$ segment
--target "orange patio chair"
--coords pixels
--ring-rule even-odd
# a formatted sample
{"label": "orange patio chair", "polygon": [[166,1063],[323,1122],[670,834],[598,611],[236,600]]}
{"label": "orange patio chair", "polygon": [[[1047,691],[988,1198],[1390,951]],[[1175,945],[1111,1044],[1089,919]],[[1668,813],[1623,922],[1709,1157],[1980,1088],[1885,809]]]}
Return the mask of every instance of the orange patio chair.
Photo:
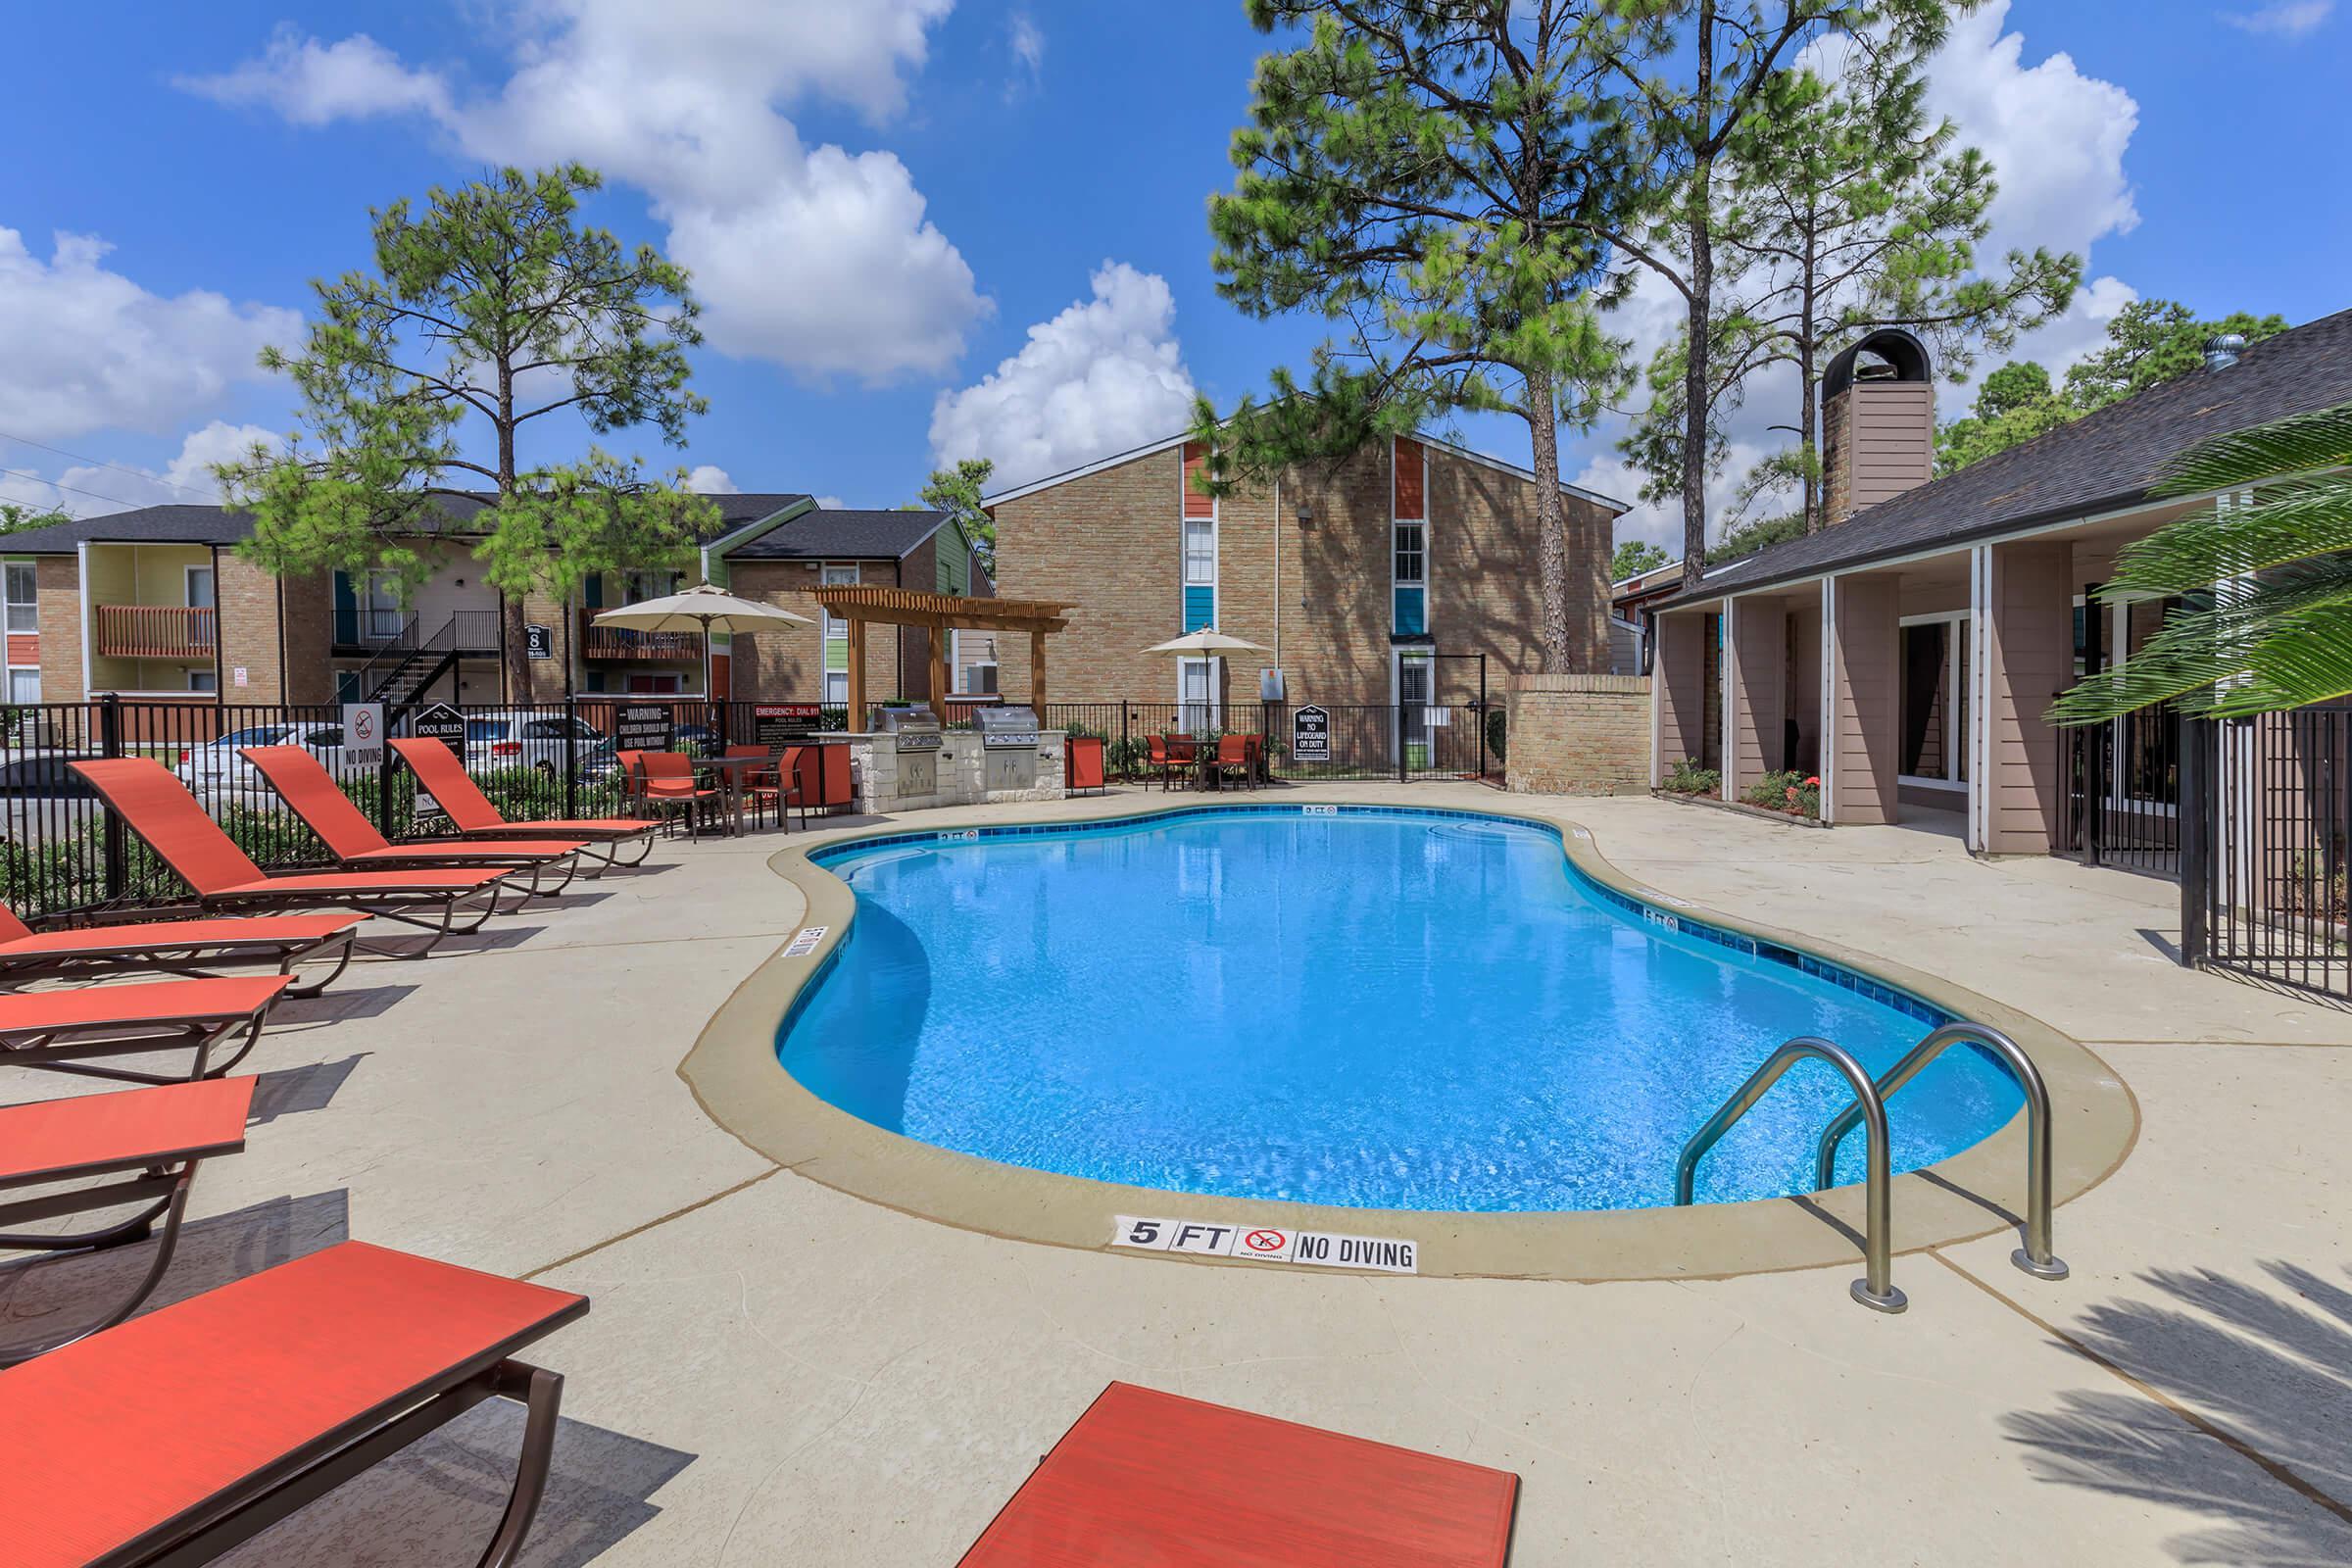
{"label": "orange patio chair", "polygon": [[[443,937],[476,931],[496,910],[507,872],[498,869],[332,871],[264,874],[176,779],[152,759],[126,758],[74,761],[71,764],[191,889],[204,909],[270,904],[283,907],[346,906],[432,932],[434,940],[414,956],[424,956]],[[458,924],[460,906],[481,901],[469,924]]]}
{"label": "orange patio chair", "polygon": [[[0,1062],[136,1083],[163,1083],[221,1075],[250,1053],[269,1010],[290,987],[291,977],[280,974],[195,978],[0,995]],[[181,1050],[193,1051],[189,1071],[170,1075],[105,1064],[93,1058]],[[243,1030],[243,1040],[225,1061],[211,1061],[213,1048]]]}
{"label": "orange patio chair", "polygon": [[1154,735],[1146,737],[1149,751],[1148,767],[1158,774],[1163,790],[1173,788],[1172,780],[1178,772],[1189,770],[1191,763],[1189,757],[1180,760],[1176,755],[1172,738]]}
{"label": "orange patio chair", "polygon": [[328,954],[338,954],[335,966],[318,981],[288,988],[288,996],[315,996],[341,974],[350,961],[356,932],[367,916],[342,913],[139,921],[33,931],[13,911],[0,906],[0,986],[21,985],[36,979],[145,970],[201,973],[197,966],[255,961],[274,962],[282,973],[292,976],[298,964]]}
{"label": "orange patio chair", "polygon": [[697,782],[693,760],[681,752],[644,752],[636,754],[636,776],[640,784],[641,800],[650,808],[684,816],[691,837],[707,817],[707,807],[720,798],[721,791]]}
{"label": "orange patio chair", "polygon": [[11,1568],[207,1563],[491,1396],[515,1400],[527,1409],[516,1477],[481,1568],[512,1568],[545,1490],[560,1413],[563,1378],[514,1358],[518,1351],[587,1312],[586,1298],[349,1240],[154,1311],[0,1372],[0,1409],[7,1410],[11,1456],[0,1468],[0,1506]]}
{"label": "orange patio chair", "polygon": [[1254,768],[1250,758],[1248,737],[1240,735],[1227,735],[1220,737],[1212,765],[1215,773],[1220,781],[1237,773],[1252,788],[1255,783]]}
{"label": "orange patio chair", "polygon": [[[517,840],[490,846],[425,840],[397,844],[385,838],[349,798],[312,753],[301,746],[242,747],[242,754],[344,867],[481,868],[496,867],[532,872],[527,895],[552,896],[566,888],[579,868],[579,854],[586,842],[575,839]],[[563,878],[552,888],[541,887],[541,876],[559,868]]]}
{"label": "orange patio chair", "polygon": [[[0,1107],[0,1227],[138,1204],[136,1212],[94,1231],[0,1233],[0,1249],[55,1254],[91,1251],[142,1242],[162,1230],[149,1267],[118,1304],[71,1332],[0,1350],[0,1364],[12,1364],[108,1329],[129,1318],[152,1294],[172,1259],[195,1171],[204,1158],[242,1151],[255,1079],[245,1077],[194,1081]],[[26,1189],[59,1189],[21,1197]]]}
{"label": "orange patio chair", "polygon": [[[739,785],[750,795],[756,816],[764,811],[789,830],[786,810],[800,802],[797,786],[784,782],[780,759],[774,759],[766,747],[755,744],[730,744],[723,754],[728,759],[751,758],[771,758],[771,766],[746,769]],[[806,827],[806,809],[804,806],[802,814],[804,831]]]}
{"label": "orange patio chair", "polygon": [[[459,758],[442,740],[427,738],[393,738],[389,744],[445,811],[462,838],[490,839],[562,837],[581,839],[602,847],[607,864],[637,865],[650,854],[654,834],[664,824],[661,820],[623,817],[509,822],[475,785]],[[634,841],[641,847],[634,860],[616,859],[621,845]]]}

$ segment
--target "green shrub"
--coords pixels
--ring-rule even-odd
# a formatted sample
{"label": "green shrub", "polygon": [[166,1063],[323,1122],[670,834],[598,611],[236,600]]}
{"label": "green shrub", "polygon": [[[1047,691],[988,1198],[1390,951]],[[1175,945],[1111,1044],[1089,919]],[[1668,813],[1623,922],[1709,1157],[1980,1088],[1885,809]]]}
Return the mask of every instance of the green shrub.
{"label": "green shrub", "polygon": [[1487,749],[1494,763],[1499,765],[1507,761],[1507,712],[1498,707],[1490,710],[1485,717]]}
{"label": "green shrub", "polygon": [[1818,820],[1820,804],[1820,779],[1790,770],[1775,770],[1765,774],[1740,794],[1742,802],[1763,808]]}
{"label": "green shrub", "polygon": [[1719,793],[1722,782],[1719,770],[1702,767],[1694,759],[1684,758],[1674,762],[1659,785],[1663,791],[1688,795],[1713,795]]}

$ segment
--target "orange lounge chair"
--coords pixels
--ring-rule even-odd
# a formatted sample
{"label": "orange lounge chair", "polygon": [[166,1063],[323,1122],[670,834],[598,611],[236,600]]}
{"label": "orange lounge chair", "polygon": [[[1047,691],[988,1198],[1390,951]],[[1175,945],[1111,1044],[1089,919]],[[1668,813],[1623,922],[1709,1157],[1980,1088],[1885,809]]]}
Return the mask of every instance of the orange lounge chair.
{"label": "orange lounge chair", "polygon": [[486,1399],[504,1396],[527,1407],[518,1473],[482,1568],[509,1568],[520,1551],[545,1487],[558,1425],[563,1378],[513,1358],[517,1351],[587,1312],[586,1298],[360,1243],[345,1242],[170,1305],[0,1373],[0,1408],[7,1412],[11,1456],[0,1468],[0,1518],[12,1568],[197,1564],[212,1560]]}
{"label": "orange lounge chair", "polygon": [[[578,853],[586,842],[576,839],[516,840],[495,846],[466,845],[444,840],[395,844],[383,836],[343,791],[311,752],[297,745],[241,748],[243,755],[345,868],[501,868],[531,871],[530,896],[553,896],[567,887],[579,868]],[[542,873],[561,866],[563,879],[550,889],[540,886]]]}
{"label": "orange lounge chair", "polygon": [[338,913],[124,922],[34,932],[12,911],[0,906],[0,985],[14,985],[44,977],[156,969],[185,974],[202,973],[198,965],[253,961],[275,961],[281,974],[293,975],[297,965],[317,956],[340,951],[334,968],[317,982],[288,988],[287,996],[316,996],[341,974],[351,959],[356,932],[366,916]]}
{"label": "orange lounge chair", "polygon": [[[372,915],[433,931],[435,940],[414,956],[424,956],[443,937],[474,932],[497,910],[505,870],[398,870],[300,872],[267,875],[235,845],[178,781],[152,760],[125,758],[75,761],[71,764],[195,893],[204,909],[264,904],[291,906],[347,906]],[[458,906],[474,898],[484,901],[469,924],[458,925]],[[419,916],[418,910],[438,910],[439,919]]]}
{"label": "orange lounge chair", "polygon": [[[197,978],[0,995],[0,1062],[150,1085],[221,1075],[251,1053],[268,1011],[292,984],[288,975]],[[87,1058],[179,1050],[193,1050],[190,1071],[175,1076],[101,1064]],[[242,1029],[244,1037],[232,1055],[217,1064],[209,1059],[214,1048]]]}
{"label": "orange lounge chair", "polygon": [[[140,1203],[136,1213],[94,1231],[75,1233],[0,1233],[0,1249],[55,1253],[100,1250],[146,1241],[164,1221],[152,1264],[119,1304],[74,1332],[6,1349],[5,1361],[12,1364],[112,1327],[127,1319],[150,1297],[172,1261],[196,1169],[204,1158],[242,1151],[255,1079],[242,1077],[189,1082],[0,1107],[0,1226]],[[102,1176],[121,1179],[26,1197],[14,1196],[21,1190],[93,1181]]]}
{"label": "orange lounge chair", "polygon": [[[441,740],[429,738],[400,738],[388,742],[447,814],[461,837],[487,839],[545,837],[579,838],[603,846],[607,864],[635,865],[644,861],[662,823],[656,819],[619,817],[513,823],[506,820],[474,783],[456,755]],[[633,860],[617,860],[619,847],[633,839],[640,843],[639,855]]]}

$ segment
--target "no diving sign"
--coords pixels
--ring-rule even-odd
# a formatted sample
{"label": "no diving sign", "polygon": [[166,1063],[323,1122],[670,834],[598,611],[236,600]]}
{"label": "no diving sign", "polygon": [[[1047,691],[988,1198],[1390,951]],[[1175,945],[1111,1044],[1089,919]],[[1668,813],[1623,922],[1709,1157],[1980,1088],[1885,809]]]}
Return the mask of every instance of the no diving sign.
{"label": "no diving sign", "polygon": [[1137,1250],[1408,1274],[1417,1273],[1417,1243],[1406,1239],[1387,1239],[1293,1230],[1286,1227],[1119,1215],[1114,1218],[1113,1246]]}

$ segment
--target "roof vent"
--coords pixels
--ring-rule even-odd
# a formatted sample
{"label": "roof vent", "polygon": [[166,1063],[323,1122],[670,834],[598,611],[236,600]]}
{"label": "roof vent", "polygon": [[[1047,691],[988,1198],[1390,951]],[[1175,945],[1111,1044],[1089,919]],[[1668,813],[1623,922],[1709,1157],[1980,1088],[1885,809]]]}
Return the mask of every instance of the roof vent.
{"label": "roof vent", "polygon": [[2209,339],[2205,346],[2204,356],[2206,368],[2210,370],[2225,369],[2236,364],[2240,354],[2248,344],[2243,334],[2226,333]]}

